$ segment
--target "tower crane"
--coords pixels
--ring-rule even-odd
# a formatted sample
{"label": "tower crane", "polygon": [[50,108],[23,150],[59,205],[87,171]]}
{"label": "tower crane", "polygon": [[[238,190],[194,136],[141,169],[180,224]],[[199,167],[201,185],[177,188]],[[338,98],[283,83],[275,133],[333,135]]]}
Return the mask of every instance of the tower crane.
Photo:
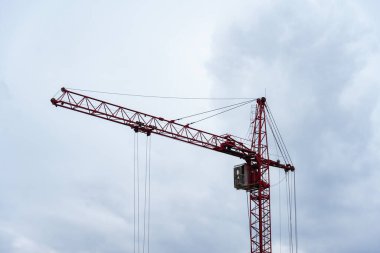
{"label": "tower crane", "polygon": [[248,145],[240,139],[229,134],[220,135],[194,128],[188,124],[181,124],[176,122],[176,120],[168,120],[162,117],[155,116],[98,99],[69,90],[65,88],[61,88],[61,94],[56,98],[52,98],[51,102],[54,106],[64,108],[99,118],[130,127],[136,132],[144,133],[148,135],[155,134],[233,156],[243,159],[244,163],[234,167],[234,187],[239,190],[245,190],[249,195],[249,207],[250,253],[272,253],[271,228],[270,195],[270,184],[269,167],[276,167],[287,172],[296,170],[291,163],[283,163],[278,160],[270,160],[269,155],[267,132],[267,119],[269,111],[267,106],[265,97],[257,98],[255,113],[251,123],[252,130],[250,142]]}

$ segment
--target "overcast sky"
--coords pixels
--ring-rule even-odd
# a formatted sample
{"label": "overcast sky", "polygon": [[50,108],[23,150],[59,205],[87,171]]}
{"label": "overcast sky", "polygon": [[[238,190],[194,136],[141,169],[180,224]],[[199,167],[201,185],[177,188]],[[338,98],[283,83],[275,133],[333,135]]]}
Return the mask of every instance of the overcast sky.
{"label": "overcast sky", "polygon": [[[51,106],[49,100],[62,86],[85,89],[152,95],[200,97],[258,97],[266,95],[297,170],[299,252],[376,253],[380,247],[380,169],[380,135],[378,129],[380,122],[380,22],[378,1],[318,1],[314,0],[270,1],[87,1],[0,1],[0,252],[19,253],[41,253],[133,252],[133,150],[134,133],[128,128]],[[175,252],[248,252],[249,248],[245,193],[233,189],[232,168],[242,160],[152,135],[152,188],[150,252],[162,253]],[[223,105],[223,102],[155,100],[96,94],[91,95],[170,119]],[[249,123],[249,107],[202,123],[198,127],[218,134],[229,133],[244,137]],[[273,249],[280,253],[279,228],[278,199],[284,186],[272,187]],[[139,135],[141,161],[144,157],[146,136]],[[281,252],[286,252],[286,233],[282,230]],[[273,169],[274,182],[279,170]]]}

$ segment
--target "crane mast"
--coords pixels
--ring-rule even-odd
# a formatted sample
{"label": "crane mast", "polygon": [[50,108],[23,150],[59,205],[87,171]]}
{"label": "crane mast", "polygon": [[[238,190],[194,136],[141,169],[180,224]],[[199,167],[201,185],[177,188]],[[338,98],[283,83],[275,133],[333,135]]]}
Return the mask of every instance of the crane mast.
{"label": "crane mast", "polygon": [[264,161],[269,159],[269,155],[267,141],[267,136],[265,108],[265,98],[258,100],[256,109],[255,118],[252,123],[253,135],[251,147],[256,153],[256,161],[250,165],[255,166],[258,174],[257,178],[259,178],[258,185],[249,190],[250,200],[249,202],[250,222],[251,252],[272,252],[271,247],[271,238],[270,195],[269,164]]}
{"label": "crane mast", "polygon": [[271,160],[269,157],[266,122],[266,101],[265,97],[257,99],[256,106],[255,115],[251,123],[252,129],[252,137],[250,145],[245,144],[239,139],[228,134],[219,135],[191,127],[189,124],[182,124],[178,123],[174,120],[169,120],[117,105],[69,90],[65,88],[61,88],[62,93],[57,99],[52,97],[51,102],[54,106],[64,108],[120,124],[128,126],[136,132],[144,133],[148,135],[155,134],[184,142],[208,149],[234,156],[243,159],[245,163],[234,167],[234,187],[249,192],[250,253],[272,253],[271,232],[270,197],[270,186],[269,167],[276,167],[287,171],[294,171],[294,166],[290,164],[284,164],[279,161]]}

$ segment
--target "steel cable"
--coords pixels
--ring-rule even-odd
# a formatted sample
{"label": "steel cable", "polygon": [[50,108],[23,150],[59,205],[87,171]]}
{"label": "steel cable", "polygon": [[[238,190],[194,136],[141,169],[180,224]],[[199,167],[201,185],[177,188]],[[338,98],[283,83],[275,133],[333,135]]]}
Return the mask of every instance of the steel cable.
{"label": "steel cable", "polygon": [[133,186],[134,200],[133,204],[134,208],[133,210],[134,216],[134,253],[136,253],[136,132],[134,135],[134,148],[133,159],[134,163],[133,168],[133,180],[134,178]]}
{"label": "steel cable", "polygon": [[283,147],[284,147],[287,157],[289,160],[290,164],[293,164],[292,160],[290,156],[286,146],[284,142],[281,134],[278,128],[275,120],[267,103],[266,105],[267,111],[268,111],[270,116],[273,120],[274,125],[277,132],[280,138],[279,138],[281,142]]}
{"label": "steel cable", "polygon": [[148,253],[149,253],[150,247],[150,219],[151,201],[151,142],[152,142],[150,137],[149,140],[149,151],[148,168],[148,231],[147,235],[148,239],[147,241]]}
{"label": "steel cable", "polygon": [[83,91],[88,92],[105,94],[114,95],[128,96],[133,97],[152,98],[167,99],[188,100],[250,100],[255,98],[247,97],[191,97],[171,96],[167,96],[149,95],[133,94],[129,93],[109,92],[105,91],[101,91],[85,89],[71,88],[66,88],[68,89],[78,91]]}
{"label": "steel cable", "polygon": [[297,219],[297,211],[296,194],[296,180],[295,173],[294,171],[293,178],[294,190],[293,195],[294,193],[294,206],[295,212],[294,210],[295,216],[295,237],[296,249],[296,253],[298,253],[298,236]]}
{"label": "steel cable", "polygon": [[142,252],[145,253],[145,246],[146,228],[146,214],[147,196],[147,183],[148,165],[148,144],[149,138],[148,134],[146,138],[145,155],[145,168],[144,187],[144,199],[143,218],[143,248]]}
{"label": "steel cable", "polygon": [[[274,128],[274,124],[271,118],[272,117],[268,117],[269,121],[268,121],[270,129],[274,138],[276,144],[285,162],[288,163],[288,161],[285,154],[285,150],[282,149],[284,149],[278,139],[279,139],[279,137],[276,132]],[[269,111],[268,114],[269,116]]]}
{"label": "steel cable", "polygon": [[175,121],[196,116],[208,113],[220,110],[231,107],[243,104],[245,105],[246,104],[255,101],[253,100],[247,100],[249,101],[239,102],[241,103],[236,103],[231,105],[225,106],[218,108],[202,112],[193,114],[186,116],[175,119]]}
{"label": "steel cable", "polygon": [[[293,253],[295,248],[296,253],[298,252],[298,237],[297,218],[296,191],[295,172],[293,175],[293,183],[287,172],[286,173],[286,188],[287,202],[288,222],[289,244],[289,251]],[[269,125],[275,141],[277,146],[278,147],[283,158],[287,164],[293,165],[292,160],[285,144],[276,122],[268,105],[266,107],[268,113]],[[294,225],[293,222],[293,213],[294,215]]]}
{"label": "steel cable", "polygon": [[137,143],[137,158],[136,156],[137,164],[137,237],[138,253],[140,252],[140,184],[139,159],[139,142],[138,133],[136,133]]}
{"label": "steel cable", "polygon": [[268,106],[266,106],[267,111],[268,115],[270,129],[272,133],[277,146],[278,147],[283,158],[286,163],[288,163],[288,160],[286,155],[285,150],[280,139],[279,132],[278,134],[278,129],[276,129],[274,119],[270,111]]}
{"label": "steel cable", "polygon": [[[282,212],[281,207],[281,183],[279,186],[279,221],[280,237],[279,235],[280,241],[280,253],[282,252],[282,215],[281,210]],[[278,170],[279,174],[279,179],[280,177],[280,170]],[[285,176],[284,179],[286,176],[285,174]]]}
{"label": "steel cable", "polygon": [[252,103],[253,100],[248,100],[250,101],[247,101],[229,109],[223,111],[212,115],[201,119],[190,123],[188,124],[191,125],[205,120],[216,116],[221,114],[235,109],[243,106],[247,104]]}

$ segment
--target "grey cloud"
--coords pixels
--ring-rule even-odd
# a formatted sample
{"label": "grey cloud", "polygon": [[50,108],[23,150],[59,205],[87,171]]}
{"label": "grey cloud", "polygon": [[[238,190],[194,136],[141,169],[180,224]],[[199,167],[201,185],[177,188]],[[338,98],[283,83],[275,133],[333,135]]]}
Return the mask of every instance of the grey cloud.
{"label": "grey cloud", "polygon": [[[223,95],[230,94],[260,94],[266,87],[269,97],[269,102],[285,127],[283,131],[297,167],[299,198],[299,233],[301,249],[307,252],[376,252],[379,245],[375,238],[380,231],[377,227],[380,222],[375,215],[380,206],[370,195],[380,192],[378,187],[373,186],[372,177],[380,178],[376,170],[380,158],[370,150],[376,132],[371,125],[374,110],[379,102],[380,78],[372,76],[371,85],[366,85],[369,77],[362,72],[376,66],[373,56],[379,57],[379,50],[377,46],[379,34],[374,16],[361,6],[341,1],[295,1],[291,4],[279,1],[273,1],[261,9],[253,11],[251,23],[233,26],[223,38],[224,42],[216,51],[216,57],[208,64],[215,77],[215,92]],[[362,13],[367,15],[368,22],[362,23]],[[343,95],[352,90],[349,97]],[[360,100],[354,104],[351,100]],[[366,231],[364,236],[360,231]]]}
{"label": "grey cloud", "polygon": [[0,102],[1,102],[6,99],[9,99],[10,97],[9,89],[5,82],[4,81],[0,81]]}
{"label": "grey cloud", "polygon": [[[133,184],[132,175],[133,133],[128,129],[52,107],[48,100],[62,83],[76,87],[81,85],[100,90],[166,95],[180,92],[199,95],[210,87],[189,77],[198,75],[187,64],[201,65],[196,58],[181,62],[186,56],[199,51],[199,45],[192,46],[193,31],[198,31],[212,14],[205,8],[206,21],[198,21],[182,4],[169,8],[163,4],[145,3],[141,5],[97,3],[90,6],[69,2],[58,6],[43,1],[26,7],[18,3],[4,16],[8,25],[1,38],[4,55],[0,60],[2,70],[0,88],[0,149],[1,153],[0,202],[0,251],[14,253],[45,252],[131,252],[133,248]],[[236,24],[222,34],[216,33],[209,69],[216,82],[211,96],[262,96],[266,87],[270,104],[298,170],[300,245],[304,252],[377,252],[378,246],[377,211],[380,205],[376,154],[379,150],[380,137],[377,131],[380,112],[377,66],[379,62],[377,17],[371,2],[365,1],[361,3],[294,1],[290,4],[279,1],[259,2],[258,7],[245,9],[249,19]],[[245,195],[232,189],[231,167],[240,161],[181,143],[153,136],[151,252],[248,252],[248,234]],[[202,109],[200,105],[188,105],[189,113],[179,105],[110,97],[110,101],[131,106],[137,109],[153,107],[153,113],[189,114]],[[232,133],[245,136],[249,114],[230,114],[208,125],[213,132],[222,125]],[[189,21],[193,17],[191,32],[182,33]],[[209,2],[195,2],[193,8],[197,10]],[[200,37],[210,32],[209,28],[196,35]]]}

